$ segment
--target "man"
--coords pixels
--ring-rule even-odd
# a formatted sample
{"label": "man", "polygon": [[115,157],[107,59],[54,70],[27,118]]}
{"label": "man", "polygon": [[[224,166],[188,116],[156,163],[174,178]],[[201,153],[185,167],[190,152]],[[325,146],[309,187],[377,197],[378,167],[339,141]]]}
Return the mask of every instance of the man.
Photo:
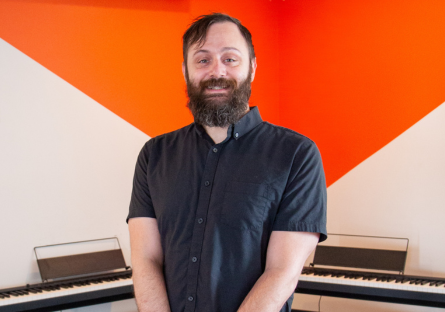
{"label": "man", "polygon": [[238,20],[223,14],[216,13],[198,18],[185,33],[183,39],[183,72],[187,85],[188,105],[195,119],[194,123],[176,131],[153,138],[146,143],[138,157],[128,219],[131,243],[134,287],[139,311],[173,312],[192,311],[205,312],[290,311],[294,292],[303,264],[318,242],[326,238],[326,189],[323,170],[319,153],[314,143],[298,133],[262,121],[257,108],[249,108],[250,85],[255,76],[257,66],[250,33]]}

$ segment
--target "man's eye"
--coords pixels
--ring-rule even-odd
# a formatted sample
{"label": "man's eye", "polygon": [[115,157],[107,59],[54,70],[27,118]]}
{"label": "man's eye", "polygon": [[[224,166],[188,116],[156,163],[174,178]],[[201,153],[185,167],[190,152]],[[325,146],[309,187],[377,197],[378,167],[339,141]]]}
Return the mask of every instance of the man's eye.
{"label": "man's eye", "polygon": [[206,63],[209,61],[205,59],[202,60],[199,60],[198,63]]}
{"label": "man's eye", "polygon": [[225,62],[235,62],[235,60],[230,58],[225,60],[227,61]]}

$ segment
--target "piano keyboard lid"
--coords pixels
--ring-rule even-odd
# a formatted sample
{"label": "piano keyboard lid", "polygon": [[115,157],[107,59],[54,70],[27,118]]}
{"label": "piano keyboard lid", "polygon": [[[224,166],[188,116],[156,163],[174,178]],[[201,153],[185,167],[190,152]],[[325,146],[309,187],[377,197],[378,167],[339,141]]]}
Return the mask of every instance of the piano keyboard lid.
{"label": "piano keyboard lid", "polygon": [[[101,274],[118,270],[126,270],[130,267],[126,266],[125,260],[117,237],[107,238],[59,244],[40,246],[34,248],[35,253],[42,281],[43,282],[51,280],[70,278],[90,275]],[[45,253],[48,255],[54,254],[54,248],[60,250],[64,249],[66,251],[62,255],[45,257],[39,257],[38,253],[44,254],[43,250],[47,251],[51,249],[53,250]],[[83,250],[89,250],[89,252],[85,252],[70,254],[66,254],[67,250],[71,252],[74,250],[82,250],[82,248],[77,248],[82,245],[89,246]],[[108,249],[97,251],[93,249],[100,247],[104,248],[104,246]]]}
{"label": "piano keyboard lid", "polygon": [[[396,271],[403,274],[404,272],[408,249],[409,240],[406,238],[401,238],[370,236],[353,235],[339,234],[328,234],[328,240],[321,245],[317,245],[315,252],[313,261],[310,265],[313,267],[316,265],[336,267],[389,271]],[[338,242],[344,241],[351,238],[356,239],[380,239],[382,243],[386,240],[402,240],[406,246],[401,250],[372,248],[336,246],[326,245],[332,236],[336,236]]]}

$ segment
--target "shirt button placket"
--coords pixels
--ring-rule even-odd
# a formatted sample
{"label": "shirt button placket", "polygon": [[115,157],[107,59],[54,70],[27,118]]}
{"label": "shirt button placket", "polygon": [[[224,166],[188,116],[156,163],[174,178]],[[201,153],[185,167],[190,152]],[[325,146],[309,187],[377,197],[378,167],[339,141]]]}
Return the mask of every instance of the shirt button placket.
{"label": "shirt button placket", "polygon": [[187,297],[185,312],[194,312],[200,308],[196,306],[197,302],[197,288],[199,269],[202,262],[198,261],[198,256],[200,256],[204,238],[204,234],[205,222],[209,205],[213,180],[215,175],[218,161],[218,159],[221,155],[221,148],[212,146],[209,150],[206,163],[202,177],[202,181],[197,210],[197,215],[202,217],[197,217],[195,226],[193,230],[192,247],[190,251],[193,256],[190,259],[188,270]]}

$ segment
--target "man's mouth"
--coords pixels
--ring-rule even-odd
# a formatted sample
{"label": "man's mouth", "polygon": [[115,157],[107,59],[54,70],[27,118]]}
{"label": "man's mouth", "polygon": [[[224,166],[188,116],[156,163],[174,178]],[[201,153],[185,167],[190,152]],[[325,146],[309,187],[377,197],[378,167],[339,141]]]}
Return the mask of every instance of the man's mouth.
{"label": "man's mouth", "polygon": [[214,90],[220,90],[225,89],[228,87],[224,86],[208,86],[207,89]]}
{"label": "man's mouth", "polygon": [[236,81],[233,79],[229,79],[221,78],[219,79],[212,79],[205,81],[201,82],[201,90],[209,94],[218,95],[218,96],[226,93],[231,90],[234,90],[236,87]]}

